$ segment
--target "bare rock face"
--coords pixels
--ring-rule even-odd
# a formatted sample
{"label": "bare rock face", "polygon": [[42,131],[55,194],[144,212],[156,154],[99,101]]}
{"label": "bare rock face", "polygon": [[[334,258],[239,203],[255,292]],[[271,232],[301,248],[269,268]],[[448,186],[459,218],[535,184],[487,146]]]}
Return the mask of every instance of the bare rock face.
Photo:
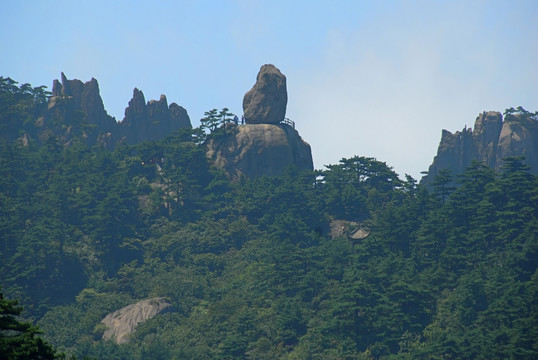
{"label": "bare rock face", "polygon": [[80,103],[80,107],[83,112],[87,114],[88,119],[90,123],[95,125],[103,132],[108,133],[114,131],[116,125],[116,121],[106,113],[102,99],[99,92],[99,86],[96,79],[93,77],[90,81],[85,83],[82,89]]}
{"label": "bare rock face", "polygon": [[286,78],[274,65],[268,64],[262,66],[257,76],[257,80],[253,88],[246,93],[243,100],[243,107],[246,124],[277,124],[284,120],[286,111],[287,100]]}
{"label": "bare rock face", "polygon": [[227,172],[231,179],[236,180],[243,176],[250,178],[262,176],[274,176],[281,175],[286,167],[293,165],[302,170],[313,170],[313,164],[310,145],[303,141],[296,130],[285,124],[278,125],[268,124],[248,124],[239,126],[230,126],[225,135],[210,139],[207,143],[207,157],[218,167],[222,168]]}
{"label": "bare rock face", "polygon": [[76,106],[80,106],[81,97],[84,85],[82,81],[78,80],[79,79],[68,80],[64,73],[62,71],[61,76],[61,85],[56,79],[53,83],[53,96],[67,96],[73,98]]}
{"label": "bare rock face", "polygon": [[120,132],[127,143],[132,144],[136,144],[148,140],[156,140],[164,138],[168,134],[181,128],[192,128],[189,117],[185,109],[178,105],[173,103],[168,106],[166,96],[162,94],[159,100],[151,100],[146,103],[142,91],[135,88],[133,92],[133,97],[125,111],[125,117],[120,124]]}
{"label": "bare rock face", "polygon": [[[454,176],[463,172],[463,170],[471,164],[472,158],[472,129],[464,129],[453,134],[447,130],[443,130],[440,143],[438,148],[438,152],[432,164],[429,169],[428,174],[424,177],[422,181],[428,182],[432,181],[440,170],[445,169],[451,169]],[[430,174],[434,174],[431,178]]]}
{"label": "bare rock face", "polygon": [[168,108],[169,109],[170,125],[170,129],[188,128],[192,128],[191,122],[186,109],[179,105],[175,103],[171,103]]}
{"label": "bare rock face", "polygon": [[473,158],[478,159],[488,166],[494,168],[496,167],[497,158],[496,151],[503,122],[502,114],[500,112],[488,111],[480,114],[476,119],[474,129],[472,133],[473,137],[474,151]]}
{"label": "bare rock face", "polygon": [[100,322],[107,327],[102,338],[104,340],[112,340],[119,344],[128,343],[130,336],[135,330],[137,325],[150,319],[168,309],[172,306],[165,298],[159,297],[141,301],[135,304],[129,305],[123,308],[109,314]]}
{"label": "bare rock face", "polygon": [[[526,123],[522,121],[518,115],[507,115],[503,124],[499,137],[496,152],[496,158],[500,160],[507,157],[514,156],[524,156],[526,164],[531,167],[531,172],[538,175],[538,120],[533,123]],[[501,164],[496,164],[497,168]]]}
{"label": "bare rock face", "polygon": [[[106,113],[99,90],[99,86],[97,80],[93,78],[89,81],[85,83],[76,79],[69,81],[63,72],[61,75],[61,84],[58,80],[54,80],[53,84],[52,95],[49,101],[47,109],[40,119],[36,123],[36,127],[46,129],[38,135],[38,138],[46,138],[53,133],[66,143],[69,143],[73,135],[81,135],[89,144],[95,144],[99,138],[105,134],[111,134],[116,128],[116,120]],[[48,125],[53,122],[57,122],[59,119],[63,119],[67,124],[65,132],[59,133],[58,131],[63,129],[51,129]],[[89,127],[81,126],[83,123],[90,125]]]}
{"label": "bare rock face", "polygon": [[135,144],[139,143],[147,131],[147,123],[148,115],[146,103],[143,92],[136,88],[133,91],[133,98],[129,101],[128,106],[125,110],[125,116],[123,120],[120,124],[120,132],[128,144]]}
{"label": "bare rock face", "polygon": [[174,103],[168,105],[166,96],[162,95],[159,100],[152,100],[146,103],[143,92],[135,88],[128,106],[125,111],[125,117],[122,122],[117,123],[115,118],[108,115],[99,92],[99,86],[97,80],[93,78],[85,83],[76,79],[69,81],[63,72],[60,81],[55,79],[53,83],[52,94],[47,105],[47,109],[35,120],[35,128],[31,131],[30,136],[34,136],[40,141],[45,141],[49,136],[54,135],[64,144],[69,145],[76,136],[90,145],[99,144],[112,150],[120,141],[135,144],[148,140],[160,140],[172,132],[182,128],[192,128],[189,116],[184,108]]}
{"label": "bare rock face", "polygon": [[531,173],[538,174],[538,121],[534,120],[523,121],[519,114],[508,114],[504,120],[500,112],[489,111],[479,114],[475,121],[474,130],[466,128],[453,134],[447,130],[443,130],[437,154],[434,160],[422,182],[429,183],[433,182],[439,171],[443,169],[450,169],[454,178],[465,171],[471,164],[473,160],[477,160],[488,166],[497,170],[503,165],[503,158],[515,156],[525,156],[525,163],[531,167]]}

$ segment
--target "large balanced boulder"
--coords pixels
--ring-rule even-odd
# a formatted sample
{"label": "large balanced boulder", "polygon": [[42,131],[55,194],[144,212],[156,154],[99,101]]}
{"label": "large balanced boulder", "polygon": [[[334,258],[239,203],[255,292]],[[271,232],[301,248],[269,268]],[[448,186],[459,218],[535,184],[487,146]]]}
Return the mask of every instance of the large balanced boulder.
{"label": "large balanced boulder", "polygon": [[135,304],[132,304],[111,313],[106,316],[101,322],[106,328],[102,338],[104,340],[112,340],[119,344],[127,343],[136,326],[154,317],[165,310],[169,309],[172,306],[166,298],[160,297],[150,299],[141,301]]}
{"label": "large balanced boulder", "polygon": [[286,78],[275,65],[267,64],[262,66],[257,76],[257,80],[253,88],[246,93],[243,100],[243,108],[245,120],[247,124],[277,124],[284,120],[286,111],[287,100]]}

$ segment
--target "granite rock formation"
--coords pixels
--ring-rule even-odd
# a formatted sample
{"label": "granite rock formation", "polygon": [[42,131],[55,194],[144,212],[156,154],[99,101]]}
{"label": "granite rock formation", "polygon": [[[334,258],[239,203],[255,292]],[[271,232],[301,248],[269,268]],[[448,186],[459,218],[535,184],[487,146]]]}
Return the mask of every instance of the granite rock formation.
{"label": "granite rock formation", "polygon": [[[120,142],[135,144],[148,140],[158,140],[181,128],[191,128],[190,119],[185,109],[174,103],[168,105],[166,97],[162,94],[158,101],[152,100],[146,103],[143,93],[135,88],[133,92],[133,96],[125,112],[125,118],[119,123],[112,117],[107,114],[100,94],[97,80],[93,78],[85,83],[76,79],[69,81],[63,72],[60,81],[54,79],[52,91],[47,110],[36,121],[37,136],[40,141],[44,141],[51,135],[57,136],[63,144],[68,144],[76,135],[86,141],[89,145],[100,144],[110,149]],[[62,123],[67,126],[58,126],[58,123]]]}
{"label": "granite rock formation", "polygon": [[262,66],[257,76],[256,82],[252,89],[245,94],[243,101],[243,108],[246,124],[277,124],[284,120],[286,111],[287,100],[286,77],[273,65],[267,64]]}
{"label": "granite rock formation", "polygon": [[284,122],[287,102],[286,77],[273,65],[263,65],[258,73],[256,82],[253,88],[246,93],[243,100],[243,106],[246,125],[237,126],[231,123],[218,130],[222,132],[217,136],[210,136],[206,142],[207,148],[207,156],[214,165],[225,170],[229,177],[233,180],[237,180],[244,176],[248,178],[253,178],[261,176],[280,176],[288,166],[294,166],[301,170],[313,170],[313,164],[310,145],[304,142],[296,130],[293,122]]}
{"label": "granite rock formation", "polygon": [[112,340],[118,344],[123,344],[128,342],[131,335],[139,324],[144,322],[167,310],[172,306],[168,300],[162,297],[159,297],[141,301],[135,304],[129,305],[123,308],[108,314],[101,322],[107,327],[102,336],[102,340]]}
{"label": "granite rock formation", "polygon": [[514,156],[524,156],[526,164],[531,167],[531,173],[538,174],[538,119],[527,121],[522,121],[521,117],[516,115],[507,115],[500,133],[496,151],[496,155],[497,161],[496,168],[500,167],[503,158]]}
{"label": "granite rock formation", "polygon": [[490,111],[479,114],[475,121],[474,130],[466,127],[462,130],[453,134],[447,130],[443,130],[437,154],[422,181],[430,184],[441,169],[451,169],[453,177],[463,173],[466,168],[471,165],[473,160],[477,160],[494,169],[500,169],[503,163],[503,158],[515,156],[524,156],[526,164],[530,166],[532,173],[538,173],[538,121],[534,119],[524,119],[521,114],[508,114],[504,120],[500,112]]}
{"label": "granite rock formation", "polygon": [[[62,134],[56,134],[67,143],[71,139],[73,135],[81,135],[89,143],[96,143],[101,136],[108,134],[109,137],[116,127],[116,123],[115,119],[107,114],[100,94],[97,80],[93,78],[89,81],[85,83],[76,79],[72,80],[68,80],[63,72],[61,75],[61,83],[57,80],[53,81],[52,95],[49,100],[48,109],[36,123],[37,127],[42,127],[45,131],[40,134],[43,140],[51,134],[52,130],[48,125],[62,119],[68,124],[66,132]],[[86,124],[89,126],[82,126]]]}
{"label": "granite rock formation", "polygon": [[244,176],[251,178],[262,176],[277,176],[282,174],[285,168],[291,165],[303,170],[313,170],[313,164],[310,145],[303,141],[296,130],[285,124],[276,125],[272,124],[248,124],[240,126],[229,125],[224,136],[210,138],[207,143],[207,156],[213,164],[225,170],[232,180],[236,180]]}
{"label": "granite rock formation", "polygon": [[133,97],[125,111],[125,117],[119,125],[120,133],[127,143],[134,144],[149,140],[156,140],[164,138],[166,135],[181,128],[191,128],[190,119],[185,109],[175,103],[168,105],[166,96],[162,94],[159,100],[151,100],[146,103],[142,91],[135,88],[133,92]]}

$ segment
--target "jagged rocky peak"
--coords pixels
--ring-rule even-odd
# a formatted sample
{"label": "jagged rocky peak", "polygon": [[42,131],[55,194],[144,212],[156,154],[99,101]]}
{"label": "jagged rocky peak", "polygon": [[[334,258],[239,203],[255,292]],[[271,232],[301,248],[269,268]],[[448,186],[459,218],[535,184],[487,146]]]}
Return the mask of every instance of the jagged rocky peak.
{"label": "jagged rocky peak", "polygon": [[56,78],[53,82],[52,96],[65,96],[72,97],[77,105],[80,105],[80,102],[84,85],[84,83],[78,79],[68,80],[64,73],[62,71],[61,76],[61,84]]}
{"label": "jagged rocky peak", "polygon": [[500,169],[503,163],[503,158],[514,156],[524,156],[533,173],[538,173],[538,124],[537,120],[522,121],[522,114],[508,114],[504,120],[501,113],[496,111],[484,111],[475,119],[474,130],[466,127],[461,131],[453,133],[443,129],[437,154],[429,168],[427,175],[421,180],[426,183],[431,183],[440,170],[447,169],[451,170],[453,177],[463,173],[471,164],[473,160],[477,160],[494,169]]}
{"label": "jagged rocky peak", "polygon": [[147,117],[147,108],[145,98],[143,92],[138,89],[134,87],[132,99],[128,102],[128,106],[125,110],[125,117],[121,123],[125,126],[136,126],[144,122]]}
{"label": "jagged rocky peak", "polygon": [[85,110],[93,108],[97,111],[104,111],[104,106],[99,91],[99,87],[96,79],[94,78],[85,83],[78,79],[68,80],[65,74],[62,71],[61,76],[61,83],[56,78],[53,82],[52,93],[52,97],[67,97],[73,100],[75,107],[80,107]]}
{"label": "jagged rocky peak", "polygon": [[169,108],[170,123],[172,128],[192,128],[188,114],[185,108],[173,102],[169,105],[168,110]]}
{"label": "jagged rocky peak", "polygon": [[170,133],[181,128],[192,128],[191,122],[186,110],[175,103],[168,105],[167,99],[165,95],[161,95],[159,100],[151,100],[146,103],[143,92],[136,88],[133,91],[133,97],[129,102],[128,106],[125,110],[125,117],[120,124],[120,132],[127,143],[134,144],[147,140],[155,140],[163,138]]}
{"label": "jagged rocky peak", "polygon": [[166,96],[162,93],[159,100],[150,100],[147,105],[148,110],[148,114],[150,117],[157,118],[168,118],[169,114],[168,105]]}
{"label": "jagged rocky peak", "polygon": [[284,120],[287,102],[286,77],[273,65],[263,65],[260,70],[256,83],[252,89],[245,94],[243,103],[244,113],[246,124],[238,126],[231,124],[227,125],[225,136],[213,137],[207,141],[207,156],[216,166],[225,170],[231,179],[236,180],[244,176],[251,178],[262,176],[274,176],[281,175],[288,166],[294,166],[302,170],[313,170],[313,164],[310,145],[303,140],[293,126],[281,122]]}
{"label": "jagged rocky peak", "polygon": [[[113,118],[107,114],[100,94],[97,80],[93,78],[85,83],[77,79],[69,80],[63,72],[60,81],[56,80],[53,81],[52,95],[49,101],[47,112],[36,121],[38,127],[45,128],[51,119],[63,119],[70,123],[74,123],[73,119],[79,118],[81,124],[85,123],[97,126],[78,130],[68,126],[66,134],[57,134],[67,145],[73,137],[74,133],[81,132],[84,140],[90,144],[100,144],[108,148],[112,148],[119,142],[126,142],[130,144],[136,144],[146,140],[158,140],[181,128],[192,128],[191,122],[186,110],[173,102],[169,107],[165,94],[161,96],[159,100],[152,100],[146,103],[143,92],[136,88],[133,91],[133,96],[126,109],[124,119],[119,123]],[[50,134],[50,130],[40,132],[40,137],[45,138]],[[80,119],[80,114],[84,117]]]}
{"label": "jagged rocky peak", "polygon": [[[68,80],[65,74],[61,72],[61,82],[57,80],[53,81],[52,95],[49,101],[47,110],[38,121],[38,124],[44,124],[55,118],[62,118],[68,122],[73,123],[73,119],[80,118],[79,112],[81,111],[84,115],[83,122],[91,125],[95,125],[96,129],[90,131],[82,130],[84,139],[89,143],[94,144],[101,135],[110,133],[114,131],[116,124],[115,119],[109,116],[106,111],[101,97],[97,80],[94,78],[84,83],[78,79]],[[72,128],[68,126],[66,134],[57,134],[68,143],[72,137],[71,132]],[[45,131],[44,135],[45,137],[49,134]]]}
{"label": "jagged rocky peak", "polygon": [[278,124],[284,120],[286,111],[287,101],[286,77],[282,74],[278,68],[271,64],[267,64],[262,66],[257,76],[256,82],[252,89],[245,94],[243,101],[243,107],[245,119],[247,124],[258,124],[262,123],[269,124]]}

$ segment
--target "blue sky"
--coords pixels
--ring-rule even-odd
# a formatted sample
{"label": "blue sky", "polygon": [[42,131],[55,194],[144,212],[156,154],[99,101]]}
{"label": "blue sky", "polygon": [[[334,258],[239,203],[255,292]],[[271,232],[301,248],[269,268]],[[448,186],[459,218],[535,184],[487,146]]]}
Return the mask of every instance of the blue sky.
{"label": "blue sky", "polygon": [[374,157],[394,167],[396,172],[420,178],[420,172],[427,169],[436,153],[442,128],[453,132],[473,125],[477,115],[484,110],[504,111],[507,107],[521,106],[530,111],[538,111],[538,1],[470,1],[282,1],[278,0],[196,1],[62,1],[23,0],[1,2],[0,41],[3,47],[0,63],[0,74],[22,82],[51,87],[62,71],[69,77],[87,81],[94,77],[98,80],[105,109],[120,121],[135,86],[142,90],[147,100],[159,98],[160,94],[186,108],[195,127],[207,109],[228,107],[235,114],[242,114],[242,97],[253,85],[260,66],[269,62],[276,66],[287,76],[288,94],[287,117],[293,119],[302,138],[311,145],[316,169],[354,155]]}

